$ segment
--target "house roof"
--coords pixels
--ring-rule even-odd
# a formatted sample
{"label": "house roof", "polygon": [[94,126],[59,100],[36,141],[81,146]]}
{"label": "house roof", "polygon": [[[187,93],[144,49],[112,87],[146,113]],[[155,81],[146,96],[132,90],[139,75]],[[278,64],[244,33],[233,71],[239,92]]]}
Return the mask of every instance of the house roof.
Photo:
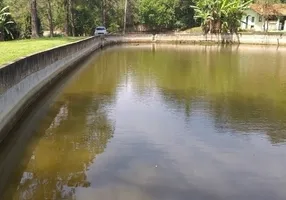
{"label": "house roof", "polygon": [[286,16],[286,4],[282,4],[283,3],[279,4],[252,4],[250,5],[250,9],[254,10],[256,12],[261,15],[265,16],[267,15]]}

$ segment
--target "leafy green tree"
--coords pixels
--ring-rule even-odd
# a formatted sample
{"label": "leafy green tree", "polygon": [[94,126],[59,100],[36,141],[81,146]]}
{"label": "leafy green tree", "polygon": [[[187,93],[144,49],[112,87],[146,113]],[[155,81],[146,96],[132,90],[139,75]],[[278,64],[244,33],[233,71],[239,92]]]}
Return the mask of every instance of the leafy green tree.
{"label": "leafy green tree", "polygon": [[175,9],[179,3],[179,1],[177,0],[141,0],[139,6],[139,11],[140,19],[141,23],[146,25],[150,28],[154,30],[159,30],[171,28],[173,27],[176,21]]}
{"label": "leafy green tree", "polygon": [[197,26],[197,23],[194,18],[194,10],[191,6],[195,5],[193,0],[185,1],[187,0],[179,0],[179,2],[176,8],[175,9],[175,13],[176,21],[174,25],[176,29],[184,29],[190,27]]}

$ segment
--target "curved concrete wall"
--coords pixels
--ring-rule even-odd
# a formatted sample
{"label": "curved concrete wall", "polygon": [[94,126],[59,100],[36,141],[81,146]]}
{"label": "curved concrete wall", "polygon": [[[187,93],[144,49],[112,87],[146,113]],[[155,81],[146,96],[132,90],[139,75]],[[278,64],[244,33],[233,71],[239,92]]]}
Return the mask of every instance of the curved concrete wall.
{"label": "curved concrete wall", "polygon": [[44,87],[53,82],[53,80],[68,68],[77,62],[81,59],[102,46],[103,42],[101,38],[92,37],[87,39],[38,53],[32,55],[9,64],[0,68],[0,143],[4,139],[14,126],[21,118],[22,115],[25,111],[36,99],[44,91]]}

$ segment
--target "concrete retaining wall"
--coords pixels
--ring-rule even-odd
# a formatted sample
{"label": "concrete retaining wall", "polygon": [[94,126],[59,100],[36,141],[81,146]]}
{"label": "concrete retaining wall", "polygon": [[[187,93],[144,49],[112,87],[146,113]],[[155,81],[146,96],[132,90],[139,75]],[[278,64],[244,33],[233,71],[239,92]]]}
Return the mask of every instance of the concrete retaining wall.
{"label": "concrete retaining wall", "polygon": [[106,41],[117,43],[141,42],[166,43],[182,43],[197,44],[216,43],[220,43],[224,42],[228,43],[245,44],[272,45],[286,45],[286,35],[280,34],[282,35],[249,35],[245,34],[235,35],[212,35],[190,34],[171,34],[173,35],[165,34],[158,34],[154,35],[128,35],[124,36],[120,35],[115,35],[106,37]]}
{"label": "concrete retaining wall", "polygon": [[43,89],[50,84],[63,72],[70,66],[74,64],[84,57],[88,55],[92,52],[101,47],[102,43],[101,38],[96,38],[92,37],[85,40],[62,46],[35,54],[7,65],[0,68],[0,142],[6,137],[9,132],[21,118],[22,115],[25,111],[36,99],[45,90]]}
{"label": "concrete retaining wall", "polygon": [[105,46],[114,44],[125,43],[150,43],[154,42],[154,40],[155,36],[151,34],[136,34],[132,35],[110,35],[106,37],[105,38]]}

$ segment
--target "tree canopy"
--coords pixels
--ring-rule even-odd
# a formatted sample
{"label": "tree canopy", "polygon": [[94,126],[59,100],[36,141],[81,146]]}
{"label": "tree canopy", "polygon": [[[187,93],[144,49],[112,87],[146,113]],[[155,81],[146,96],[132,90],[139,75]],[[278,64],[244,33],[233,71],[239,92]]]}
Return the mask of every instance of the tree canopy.
{"label": "tree canopy", "polygon": [[9,6],[11,14],[17,26],[18,34],[15,34],[22,38],[37,37],[42,35],[44,31],[51,36],[55,36],[60,33],[72,36],[78,36],[91,35],[95,27],[101,25],[106,26],[111,33],[123,30],[124,16],[124,11],[125,3],[127,3],[126,24],[128,30],[136,30],[137,25],[142,24],[148,29],[155,30],[172,29],[177,28],[179,29],[196,26],[197,25],[193,17],[195,11],[189,6],[193,5],[193,0],[126,0],[100,0],[0,0],[0,7]]}
{"label": "tree canopy", "polygon": [[[83,36],[93,34],[94,28],[100,25],[106,26],[109,32],[115,32],[122,31],[125,23],[128,30],[138,30],[138,25],[143,25],[144,30],[158,31],[190,28],[198,26],[201,22],[204,32],[236,32],[240,24],[240,19],[251,0],[0,0],[0,10],[9,5],[9,11],[10,15],[5,17],[5,27],[10,33],[2,31],[2,39],[23,38],[37,37],[46,34],[52,36],[56,36],[60,34],[71,36]],[[257,2],[264,3],[282,2],[286,0],[256,0]],[[4,23],[2,19],[1,29],[3,29]],[[125,4],[127,6],[125,13]],[[126,13],[126,22],[124,16]]]}
{"label": "tree canopy", "polygon": [[178,0],[158,0],[154,2],[153,0],[142,0],[140,3],[140,8],[139,6],[140,14],[140,19],[143,24],[147,24],[149,26],[153,29],[157,27],[162,28],[167,28],[171,26],[175,23],[175,17],[176,17],[175,13],[175,9],[179,2]]}

